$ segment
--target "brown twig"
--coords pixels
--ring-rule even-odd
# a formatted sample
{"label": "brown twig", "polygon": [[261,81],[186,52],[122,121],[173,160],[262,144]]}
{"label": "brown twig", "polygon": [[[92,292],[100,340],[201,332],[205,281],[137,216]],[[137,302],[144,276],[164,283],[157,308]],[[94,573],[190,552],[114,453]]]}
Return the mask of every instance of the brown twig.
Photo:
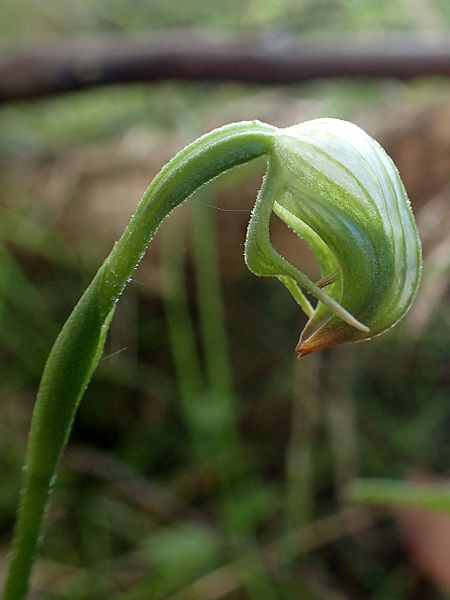
{"label": "brown twig", "polygon": [[275,36],[221,38],[217,34],[210,36],[169,32],[145,41],[117,38],[80,39],[72,42],[58,40],[48,43],[38,43],[17,49],[11,49],[0,57],[0,103],[41,97],[95,86],[167,80],[202,81],[230,81],[258,84],[290,84],[320,78],[364,77],[404,79],[437,75],[450,76],[450,42],[445,38],[429,40],[400,37],[375,40],[334,39],[323,41],[300,42],[295,38]]}

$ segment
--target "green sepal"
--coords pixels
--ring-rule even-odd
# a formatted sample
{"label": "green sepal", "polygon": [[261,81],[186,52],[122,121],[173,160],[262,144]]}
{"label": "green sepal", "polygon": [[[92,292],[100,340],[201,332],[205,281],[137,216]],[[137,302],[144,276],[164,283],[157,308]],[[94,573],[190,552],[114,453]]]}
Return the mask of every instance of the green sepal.
{"label": "green sepal", "polygon": [[[275,274],[292,291],[292,280],[319,300],[313,313],[305,311],[310,318],[300,337],[297,350],[301,356],[332,345],[371,339],[395,325],[406,313],[414,300],[420,281],[422,263],[420,241],[407,195],[395,165],[378,143],[354,124],[335,119],[318,119],[292,127],[277,130],[269,172],[254,211],[247,240],[247,263],[252,271],[260,275]],[[318,259],[326,287],[314,286],[307,277],[279,256],[272,247],[268,235],[269,209],[274,211],[294,231],[308,243]]]}

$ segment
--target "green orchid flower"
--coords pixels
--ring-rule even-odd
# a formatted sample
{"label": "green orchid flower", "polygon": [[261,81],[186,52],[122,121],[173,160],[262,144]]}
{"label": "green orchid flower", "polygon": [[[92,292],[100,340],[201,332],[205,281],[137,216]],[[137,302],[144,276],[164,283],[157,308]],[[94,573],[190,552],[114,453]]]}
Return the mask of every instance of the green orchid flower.
{"label": "green orchid flower", "polygon": [[[177,206],[203,185],[226,170],[265,154],[268,158],[268,170],[251,217],[247,234],[245,257],[250,270],[259,275],[277,277],[285,285],[309,318],[297,348],[301,356],[332,345],[369,339],[392,327],[406,313],[414,298],[420,281],[421,263],[420,243],[407,196],[395,166],[379,145],[355,125],[334,119],[320,119],[282,130],[256,121],[232,124],[213,131],[195,141],[180,152],[164,167],[149,186],[128,226],[74,309],[60,333],[50,353],[43,373],[31,424],[20,506],[3,600],[21,600],[25,597],[51,487],[61,455],[68,439],[77,408],[99,361],[116,304],[161,222]],[[278,254],[269,241],[269,223],[273,212],[310,245],[321,267],[322,278],[316,283]],[[315,309],[304,293],[318,300]]]}
{"label": "green orchid flower", "polygon": [[[255,274],[276,276],[286,285],[310,318],[301,335],[297,350],[301,356],[329,346],[370,339],[392,327],[406,314],[414,299],[420,282],[421,270],[421,246],[408,198],[395,165],[378,143],[354,124],[335,119],[319,119],[276,131],[267,177],[251,219],[247,240],[246,259],[249,267]],[[322,279],[315,284],[276,253],[269,241],[269,221],[272,210],[300,237],[311,247],[320,264]],[[304,296],[302,289],[317,297],[318,303],[314,310]]]}

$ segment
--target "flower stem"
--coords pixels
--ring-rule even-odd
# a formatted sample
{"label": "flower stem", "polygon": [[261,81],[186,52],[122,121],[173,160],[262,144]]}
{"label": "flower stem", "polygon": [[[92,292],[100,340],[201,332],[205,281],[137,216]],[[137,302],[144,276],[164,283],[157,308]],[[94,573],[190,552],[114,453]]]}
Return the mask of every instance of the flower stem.
{"label": "flower stem", "polygon": [[19,511],[4,591],[4,600],[22,600],[26,596],[45,511],[58,464],[70,433],[78,406],[100,359],[115,306],[163,219],[197,189],[226,170],[271,151],[275,128],[257,121],[233,124],[217,129],[193,142],[173,158],[157,175],[145,193],[122,237],[116,244],[67,320],[50,353],[43,374],[32,419],[26,458]]}

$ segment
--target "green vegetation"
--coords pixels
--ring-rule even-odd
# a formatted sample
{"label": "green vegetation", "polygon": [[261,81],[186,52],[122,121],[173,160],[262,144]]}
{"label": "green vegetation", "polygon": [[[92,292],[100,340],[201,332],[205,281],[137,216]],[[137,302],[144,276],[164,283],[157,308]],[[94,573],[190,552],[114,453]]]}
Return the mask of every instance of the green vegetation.
{"label": "green vegetation", "polygon": [[[117,308],[102,360],[81,407],[55,484],[32,587],[42,600],[141,600],[147,598],[244,599],[446,600],[447,594],[412,561],[396,518],[388,511],[367,512],[349,504],[349,483],[357,478],[414,479],[416,469],[447,476],[450,459],[448,381],[450,317],[448,300],[443,296],[420,329],[408,319],[382,338],[295,361],[293,350],[305,322],[292,298],[276,281],[255,279],[243,267],[242,248],[230,241],[245,239],[243,224],[252,205],[263,165],[257,160],[225,175],[191,197],[192,213],[177,211],[152,244],[150,260],[137,272]],[[40,375],[59,328],[103,259],[108,247],[101,235],[79,236],[71,219],[84,204],[102,199],[112,208],[128,199],[131,213],[136,195],[100,185],[96,196],[83,195],[107,174],[80,168],[80,157],[107,156],[115,170],[114,159],[136,144],[120,175],[128,182],[130,163],[140,159],[142,138],[156,141],[147,172],[202,132],[225,122],[256,117],[283,126],[325,114],[352,120],[369,113],[386,115],[393,105],[410,108],[443,98],[450,90],[446,81],[394,82],[320,82],[274,90],[246,86],[168,83],[97,90],[0,108],[0,161],[2,184],[0,247],[0,562],[4,571],[15,519],[27,433]],[[216,3],[120,2],[5,1],[0,25],[5,46],[52,34],[119,33],[135,35],[172,27],[207,28],[211,32],[253,32],[315,36],[405,31],[423,35],[450,30],[447,3],[305,1]],[[449,273],[436,267],[434,280],[424,279],[424,290],[437,289]],[[358,487],[354,493],[380,501],[384,489]],[[394,505],[413,483],[405,482],[386,500]],[[320,276],[311,269],[306,270],[314,281]],[[272,223],[276,245],[278,220]],[[201,292],[210,281],[210,295]]]}

